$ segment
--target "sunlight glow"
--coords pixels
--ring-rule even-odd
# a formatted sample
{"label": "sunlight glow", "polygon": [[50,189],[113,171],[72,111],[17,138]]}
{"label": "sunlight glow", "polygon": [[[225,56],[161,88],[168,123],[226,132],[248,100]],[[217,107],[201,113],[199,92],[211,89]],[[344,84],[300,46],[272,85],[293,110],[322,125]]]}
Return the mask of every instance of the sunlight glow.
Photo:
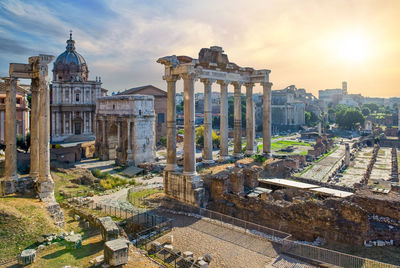
{"label": "sunlight glow", "polygon": [[371,52],[370,41],[366,35],[362,33],[348,33],[341,36],[335,45],[336,49],[337,56],[350,63],[358,63],[365,62],[368,58]]}

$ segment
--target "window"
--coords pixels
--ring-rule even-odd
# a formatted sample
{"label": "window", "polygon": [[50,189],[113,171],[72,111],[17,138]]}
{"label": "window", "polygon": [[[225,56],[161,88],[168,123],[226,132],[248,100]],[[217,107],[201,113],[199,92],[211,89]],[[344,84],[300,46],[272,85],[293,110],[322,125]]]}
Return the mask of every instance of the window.
{"label": "window", "polygon": [[80,95],[79,97],[80,94],[76,94],[76,102],[79,102],[80,98]]}
{"label": "window", "polygon": [[163,113],[159,113],[158,116],[158,124],[161,124],[165,122],[165,114]]}
{"label": "window", "polygon": [[16,101],[17,104],[21,104],[21,98],[17,98]]}
{"label": "window", "polygon": [[142,115],[142,110],[139,109],[139,115]]}

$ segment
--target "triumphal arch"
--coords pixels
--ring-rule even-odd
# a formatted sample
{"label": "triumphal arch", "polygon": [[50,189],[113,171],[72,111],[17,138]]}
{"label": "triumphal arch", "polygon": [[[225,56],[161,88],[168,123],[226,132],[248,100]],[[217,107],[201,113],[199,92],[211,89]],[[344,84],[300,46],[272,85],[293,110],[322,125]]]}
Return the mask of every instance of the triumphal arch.
{"label": "triumphal arch", "polygon": [[[253,97],[253,88],[256,83],[260,83],[263,87],[263,153],[267,156],[271,156],[271,89],[272,85],[269,81],[270,70],[264,69],[258,70],[248,67],[241,67],[234,63],[229,61],[222,48],[217,46],[213,46],[209,48],[202,48],[197,59],[186,56],[179,56],[173,55],[160,58],[156,61],[166,66],[163,78],[167,83],[168,94],[167,101],[167,165],[164,171],[164,186],[166,194],[181,201],[201,206],[204,202],[204,193],[203,182],[196,172],[195,143],[195,111],[194,82],[199,79],[204,85],[204,138],[203,163],[210,163],[214,161],[212,153],[212,122],[211,99],[211,87],[214,82],[220,85],[220,103],[221,107],[220,128],[220,159],[229,158],[228,151],[228,85],[232,84],[234,88],[234,150],[233,157],[241,157],[242,151],[241,139],[242,135],[241,108],[241,89],[243,85],[246,89],[246,154],[251,155],[255,153],[255,121]],[[179,79],[183,79],[184,87],[184,160],[183,171],[178,170],[176,154],[176,105],[175,101],[176,89],[176,83]]]}

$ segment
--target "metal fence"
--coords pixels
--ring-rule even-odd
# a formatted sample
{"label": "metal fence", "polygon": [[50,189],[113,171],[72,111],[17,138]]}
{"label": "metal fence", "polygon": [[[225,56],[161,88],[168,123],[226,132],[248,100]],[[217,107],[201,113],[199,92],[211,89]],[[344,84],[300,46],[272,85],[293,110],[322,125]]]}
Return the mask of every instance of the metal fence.
{"label": "metal fence", "polygon": [[335,265],[340,267],[351,268],[394,268],[400,266],[385,263],[344,253],[310,245],[305,244],[287,239],[282,240],[282,252],[292,255],[312,260],[319,262]]}
{"label": "metal fence", "polygon": [[185,213],[190,213],[209,218],[226,227],[231,228],[239,227],[243,228],[245,232],[249,232],[264,238],[281,246],[275,248],[281,251],[280,252],[322,263],[330,264],[347,268],[368,268],[372,267],[383,268],[391,268],[400,267],[396,265],[381,262],[340,252],[324,248],[314,246],[295,241],[290,234],[243,220],[210,210],[185,205],[180,207]]}

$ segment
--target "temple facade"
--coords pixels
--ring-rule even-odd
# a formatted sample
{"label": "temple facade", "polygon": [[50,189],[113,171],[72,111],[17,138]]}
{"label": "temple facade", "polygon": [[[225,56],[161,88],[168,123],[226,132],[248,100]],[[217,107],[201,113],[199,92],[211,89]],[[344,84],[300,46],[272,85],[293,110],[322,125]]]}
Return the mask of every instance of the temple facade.
{"label": "temple facade", "polygon": [[72,38],[72,33],[67,43],[66,51],[59,55],[54,63],[53,74],[53,78],[51,90],[51,143],[57,142],[80,141],[94,139],[95,127],[95,118],[96,100],[101,97],[106,95],[107,90],[101,88],[101,78],[96,77],[94,81],[89,80],[89,71],[88,66],[84,58],[75,50],[75,42]]}

